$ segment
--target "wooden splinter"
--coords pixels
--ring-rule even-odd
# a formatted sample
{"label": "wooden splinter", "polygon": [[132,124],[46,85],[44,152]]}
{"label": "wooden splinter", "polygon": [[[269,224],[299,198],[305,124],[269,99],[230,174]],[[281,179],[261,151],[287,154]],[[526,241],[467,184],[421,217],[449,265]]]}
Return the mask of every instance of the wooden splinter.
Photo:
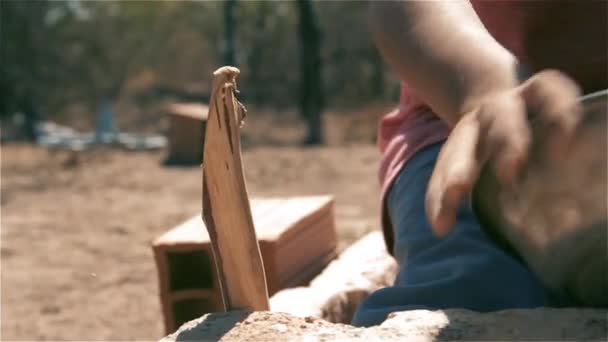
{"label": "wooden splinter", "polygon": [[225,310],[269,310],[268,294],[264,270],[258,242],[256,236],[242,167],[239,128],[245,114],[245,108],[235,99],[236,79],[240,71],[233,67],[222,67],[213,73],[213,86],[205,137],[204,150],[202,210],[204,222],[208,230],[212,245],[216,267],[224,304]]}

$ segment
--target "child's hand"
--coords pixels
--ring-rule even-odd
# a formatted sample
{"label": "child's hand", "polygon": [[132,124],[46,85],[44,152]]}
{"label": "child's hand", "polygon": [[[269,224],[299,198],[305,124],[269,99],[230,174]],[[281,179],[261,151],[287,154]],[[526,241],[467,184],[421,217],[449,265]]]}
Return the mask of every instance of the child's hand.
{"label": "child's hand", "polygon": [[528,112],[547,130],[542,133],[547,154],[553,158],[557,158],[565,152],[580,120],[581,110],[578,103],[579,89],[575,82],[557,71],[544,71],[537,74],[518,87],[491,95],[475,110],[463,115],[451,132],[438,157],[428,188],[426,199],[426,208],[429,221],[436,235],[443,236],[449,232],[456,219],[457,210],[462,200],[472,189],[484,164],[489,161],[493,166],[499,180],[506,182],[514,181],[522,167],[526,163],[531,142]]}

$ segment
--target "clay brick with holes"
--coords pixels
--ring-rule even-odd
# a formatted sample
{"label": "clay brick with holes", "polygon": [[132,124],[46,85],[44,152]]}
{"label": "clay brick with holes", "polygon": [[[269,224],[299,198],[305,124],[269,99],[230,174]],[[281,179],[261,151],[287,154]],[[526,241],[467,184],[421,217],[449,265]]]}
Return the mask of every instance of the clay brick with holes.
{"label": "clay brick with holes", "polygon": [[177,103],[167,107],[169,120],[168,141],[168,155],[164,163],[172,165],[194,165],[202,163],[203,153],[203,144],[205,132],[208,110],[208,106],[200,103]]}
{"label": "clay brick with holes", "polygon": [[[284,288],[304,285],[320,272],[336,255],[337,238],[335,226],[333,198],[329,196],[311,196],[309,197],[252,199],[251,203],[252,213],[266,274],[269,296]],[[210,238],[199,214],[159,237],[152,245],[156,262],[159,280],[160,294],[166,332],[170,333],[174,331],[182,324],[209,312],[223,311],[223,305],[219,284],[217,280]]]}

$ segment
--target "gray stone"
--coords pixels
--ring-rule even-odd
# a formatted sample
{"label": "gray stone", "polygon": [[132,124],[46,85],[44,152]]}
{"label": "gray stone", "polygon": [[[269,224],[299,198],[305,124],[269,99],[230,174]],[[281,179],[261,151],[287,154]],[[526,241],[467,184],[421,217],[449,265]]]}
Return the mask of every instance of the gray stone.
{"label": "gray stone", "polygon": [[481,341],[494,340],[523,340],[552,341],[591,340],[604,341],[608,340],[608,311],[595,309],[552,309],[543,308],[530,310],[522,309],[507,310],[490,313],[477,313],[465,310],[451,310],[439,311],[415,310],[393,313],[382,325],[368,328],[358,328],[338,323],[331,323],[321,319],[312,317],[297,317],[286,313],[268,312],[250,312],[236,311],[225,313],[211,313],[185,324],[177,331],[161,340],[161,342],[184,341],[330,341],[338,340],[359,341],[420,341],[477,340]]}

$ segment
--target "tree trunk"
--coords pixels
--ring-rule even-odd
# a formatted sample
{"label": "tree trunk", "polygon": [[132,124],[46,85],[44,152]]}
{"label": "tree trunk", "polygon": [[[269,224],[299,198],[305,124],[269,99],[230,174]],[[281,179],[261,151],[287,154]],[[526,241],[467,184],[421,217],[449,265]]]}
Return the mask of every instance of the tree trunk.
{"label": "tree trunk", "polygon": [[372,50],[372,56],[373,74],[371,82],[373,89],[372,95],[377,99],[384,100],[385,88],[385,78],[384,76],[385,68],[383,60],[379,52],[375,50]]}
{"label": "tree trunk", "polygon": [[47,1],[11,1],[0,4],[0,59],[2,63],[0,67],[0,117],[12,116],[15,112],[23,113],[25,120],[20,132],[28,140],[33,141],[37,139],[36,126],[41,117],[41,107],[44,107],[45,91],[44,85],[49,73],[43,68],[49,57],[49,52],[45,44],[50,36],[44,25],[44,21],[49,5]]}
{"label": "tree trunk", "polygon": [[[267,32],[267,21],[269,13],[272,9],[273,4],[265,1],[260,1],[257,6],[253,38],[250,43],[251,45],[247,60],[249,73],[247,78],[251,84],[264,84],[263,73],[264,50],[267,46],[269,32]],[[259,104],[263,103],[266,98],[263,87],[253,87],[248,89],[253,103]]]}
{"label": "tree trunk", "polygon": [[300,110],[308,125],[308,134],[304,144],[311,145],[318,145],[323,143],[322,126],[322,119],[321,114],[323,105],[322,66],[320,51],[321,41],[321,35],[312,3],[310,0],[297,0],[299,15],[300,60],[300,71],[301,75],[300,90]]}
{"label": "tree trunk", "polygon": [[235,20],[234,15],[237,3],[236,0],[226,0],[224,4],[224,35],[225,33],[224,42],[224,64],[228,66],[236,66],[236,54],[235,29],[236,24]]}

